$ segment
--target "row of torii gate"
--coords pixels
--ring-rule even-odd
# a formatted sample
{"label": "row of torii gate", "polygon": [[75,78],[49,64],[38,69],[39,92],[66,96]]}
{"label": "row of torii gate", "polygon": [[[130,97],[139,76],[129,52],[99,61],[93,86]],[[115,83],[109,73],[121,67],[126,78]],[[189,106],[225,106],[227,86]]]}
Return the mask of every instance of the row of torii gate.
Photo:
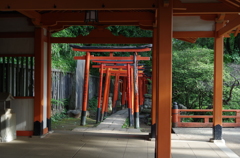
{"label": "row of torii gate", "polygon": [[[151,45],[146,45],[138,47],[134,46],[120,47],[99,47],[70,45],[75,51],[87,52],[85,56],[75,56],[74,59],[77,60],[85,60],[84,84],[82,108],[81,121],[81,125],[86,125],[86,114],[88,102],[88,93],[89,77],[90,61],[97,63],[101,65],[93,65],[92,68],[99,68],[100,73],[99,82],[98,100],[97,111],[96,123],[103,121],[104,117],[107,116],[108,110],[108,100],[110,88],[110,82],[111,76],[115,76],[114,88],[112,110],[113,113],[116,112],[116,103],[118,99],[118,91],[120,79],[120,76],[122,84],[121,89],[122,94],[121,103],[123,106],[127,105],[128,111],[129,123],[129,127],[134,125],[135,129],[140,127],[139,118],[139,106],[143,104],[143,96],[146,92],[146,80],[147,76],[144,75],[143,70],[143,65],[139,65],[138,61],[146,60],[150,60],[150,57],[141,57],[137,52],[142,52],[151,51]],[[128,57],[113,56],[113,52],[133,52],[134,54]],[[90,52],[110,52],[110,56],[95,56],[90,54]],[[105,79],[104,90],[103,87],[103,76],[105,73]]]}

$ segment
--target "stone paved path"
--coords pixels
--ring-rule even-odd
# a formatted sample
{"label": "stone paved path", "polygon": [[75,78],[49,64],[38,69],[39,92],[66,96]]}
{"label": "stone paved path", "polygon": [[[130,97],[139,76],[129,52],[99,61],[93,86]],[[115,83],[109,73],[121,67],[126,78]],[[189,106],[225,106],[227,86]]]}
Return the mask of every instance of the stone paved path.
{"label": "stone paved path", "polygon": [[[121,128],[127,116],[127,110],[121,110],[106,119],[96,127],[92,128],[76,128],[72,131],[55,131],[54,133],[46,135],[44,138],[34,137],[31,138],[27,137],[17,137],[17,139],[7,143],[0,143],[0,158],[44,158],[42,157],[51,158],[154,158],[155,141],[148,141],[148,133],[143,133],[138,129],[125,129]],[[172,158],[233,158],[227,149],[225,153],[218,145],[208,142],[207,134],[205,134],[206,130],[202,129],[193,130],[189,129],[179,129],[178,134],[172,134]],[[238,143],[240,137],[238,137],[238,132],[233,129],[228,132],[232,142]],[[239,151],[239,145],[232,145],[237,149],[234,151]],[[234,135],[237,137],[232,137]]]}
{"label": "stone paved path", "polygon": [[123,124],[124,124],[126,119],[128,116],[128,109],[124,109],[124,110],[117,111],[117,112],[109,116],[102,122],[96,127],[84,128],[76,128],[72,131],[79,132],[90,132],[107,133],[118,133],[125,134],[132,133],[145,134],[146,136],[146,133],[143,133],[139,130],[141,129],[127,128],[122,128]]}

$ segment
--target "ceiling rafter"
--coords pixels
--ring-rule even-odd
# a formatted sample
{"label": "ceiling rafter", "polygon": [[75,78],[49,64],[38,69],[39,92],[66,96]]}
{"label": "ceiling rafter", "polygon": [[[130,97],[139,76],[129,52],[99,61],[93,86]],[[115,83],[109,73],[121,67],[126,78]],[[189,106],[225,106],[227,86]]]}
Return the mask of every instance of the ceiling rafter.
{"label": "ceiling rafter", "polygon": [[188,42],[193,43],[195,43],[198,38],[177,38],[177,39]]}

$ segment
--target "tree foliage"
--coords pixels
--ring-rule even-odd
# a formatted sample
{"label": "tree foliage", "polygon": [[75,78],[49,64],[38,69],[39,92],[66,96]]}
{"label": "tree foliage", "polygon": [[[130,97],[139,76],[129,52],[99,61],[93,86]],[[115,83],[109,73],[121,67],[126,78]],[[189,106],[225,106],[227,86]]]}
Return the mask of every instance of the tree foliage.
{"label": "tree foliage", "polygon": [[[180,51],[174,51],[173,54],[173,101],[183,104],[190,109],[193,109],[211,108],[213,104],[213,61],[214,63],[213,56],[214,58],[213,50],[204,48],[193,48]],[[230,64],[225,64],[224,75],[224,80],[223,103],[226,108],[240,108],[239,91],[240,93],[240,65],[232,63]]]}

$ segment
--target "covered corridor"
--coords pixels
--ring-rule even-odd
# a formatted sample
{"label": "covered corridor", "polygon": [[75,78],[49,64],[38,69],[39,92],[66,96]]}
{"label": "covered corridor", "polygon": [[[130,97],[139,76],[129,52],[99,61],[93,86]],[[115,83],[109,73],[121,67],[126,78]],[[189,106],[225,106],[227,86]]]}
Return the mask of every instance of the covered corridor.
{"label": "covered corridor", "polygon": [[[156,138],[156,157],[171,158],[171,134],[172,78],[172,38],[190,42],[195,42],[197,38],[214,38],[215,45],[214,52],[214,68],[213,127],[213,140],[222,140],[222,101],[223,71],[223,40],[231,34],[237,35],[239,33],[240,19],[240,8],[239,1],[235,0],[230,1],[228,0],[127,0],[115,1],[105,0],[99,1],[53,0],[45,1],[37,0],[33,3],[29,3],[29,0],[4,0],[0,2],[0,58],[16,58],[29,57],[31,61],[28,66],[35,69],[31,76],[36,81],[27,83],[25,87],[32,88],[28,95],[18,95],[14,96],[16,99],[12,104],[17,114],[17,136],[41,136],[51,131],[51,43],[135,43],[139,44],[152,43],[153,47],[152,53],[153,59],[153,97],[152,128],[151,137]],[[153,30],[153,37],[129,38],[120,35],[115,37],[110,31],[104,28],[114,25],[124,25],[138,26],[143,29]],[[87,36],[80,35],[76,37],[51,37],[52,33],[73,25],[92,25],[96,28]],[[3,92],[11,92],[8,73],[3,72],[1,86]],[[98,11],[98,21],[94,23],[85,20],[85,15],[89,9]],[[43,139],[42,141],[31,144],[36,146],[43,144],[47,145]],[[3,70],[6,70],[5,66],[9,64],[2,63]],[[61,139],[57,141],[61,144]],[[11,142],[9,145],[11,149]]]}

